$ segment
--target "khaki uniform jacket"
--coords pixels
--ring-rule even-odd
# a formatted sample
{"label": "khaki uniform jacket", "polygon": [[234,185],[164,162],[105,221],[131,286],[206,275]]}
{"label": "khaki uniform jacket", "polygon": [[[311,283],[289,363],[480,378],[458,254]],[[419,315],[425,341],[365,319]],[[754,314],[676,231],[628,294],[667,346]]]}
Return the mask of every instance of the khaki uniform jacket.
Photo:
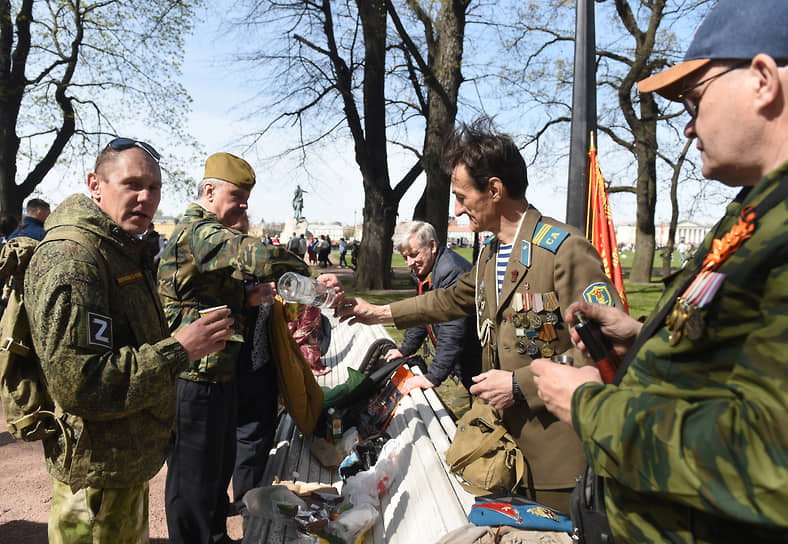
{"label": "khaki uniform jacket", "polygon": [[[585,466],[585,456],[578,437],[570,426],[557,420],[546,408],[537,394],[533,378],[528,368],[534,357],[522,352],[524,347],[533,340],[541,350],[546,344],[557,354],[567,354],[573,356],[575,366],[591,363],[572,344],[562,312],[571,302],[585,298],[589,301],[620,305],[620,297],[605,274],[598,252],[576,229],[540,214],[535,208],[529,206],[515,239],[500,295],[496,302],[496,255],[498,243],[494,238],[487,241],[473,269],[459,278],[455,286],[391,304],[391,311],[397,328],[406,328],[419,324],[450,320],[477,313],[479,325],[489,322],[489,332],[482,347],[483,371],[497,368],[514,372],[526,400],[504,410],[503,417],[506,427],[515,438],[527,461],[527,469],[523,481],[525,487],[542,490],[571,488]],[[533,312],[515,312],[517,293],[545,299],[544,294],[555,293],[558,306],[554,311],[559,317],[555,327],[556,338],[551,341],[528,337],[529,325],[516,327],[515,315],[530,316]],[[543,311],[538,314],[544,319],[548,312]],[[544,336],[542,327],[537,331]]]}

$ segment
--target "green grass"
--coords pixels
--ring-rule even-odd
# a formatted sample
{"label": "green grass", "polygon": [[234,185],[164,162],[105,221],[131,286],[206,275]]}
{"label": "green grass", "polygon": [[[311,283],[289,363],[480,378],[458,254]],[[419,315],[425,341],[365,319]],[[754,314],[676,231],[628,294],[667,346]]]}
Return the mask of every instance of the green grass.
{"label": "green grass", "polygon": [[[634,252],[628,251],[622,251],[619,256],[622,269],[630,269],[634,259]],[[653,260],[653,264],[654,270],[661,270],[662,266],[662,250],[656,250]],[[677,269],[681,267],[681,262],[679,258],[679,254],[677,250],[674,250],[671,260],[671,267]]]}

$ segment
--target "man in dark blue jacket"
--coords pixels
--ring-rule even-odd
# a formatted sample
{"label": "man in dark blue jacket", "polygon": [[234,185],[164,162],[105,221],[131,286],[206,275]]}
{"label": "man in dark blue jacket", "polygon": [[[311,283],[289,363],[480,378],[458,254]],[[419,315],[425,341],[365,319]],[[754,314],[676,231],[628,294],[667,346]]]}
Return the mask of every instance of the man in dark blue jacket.
{"label": "man in dark blue jacket", "polygon": [[[436,351],[429,369],[424,376],[416,376],[410,379],[408,384],[424,388],[432,388],[440,384],[452,373],[458,377],[467,389],[473,384],[472,377],[481,373],[481,350],[475,327],[475,316],[444,323],[408,328],[400,348],[390,350],[385,357],[386,361],[415,354],[428,336]],[[472,265],[460,255],[438,243],[435,229],[428,222],[415,221],[399,225],[394,236],[395,247],[400,251],[418,285],[418,295],[433,289],[449,287],[454,284],[459,276],[471,269]]]}
{"label": "man in dark blue jacket", "polygon": [[25,212],[26,214],[21,225],[8,236],[7,240],[20,236],[24,236],[41,241],[45,235],[44,222],[50,213],[50,205],[41,199],[33,198],[28,201]]}

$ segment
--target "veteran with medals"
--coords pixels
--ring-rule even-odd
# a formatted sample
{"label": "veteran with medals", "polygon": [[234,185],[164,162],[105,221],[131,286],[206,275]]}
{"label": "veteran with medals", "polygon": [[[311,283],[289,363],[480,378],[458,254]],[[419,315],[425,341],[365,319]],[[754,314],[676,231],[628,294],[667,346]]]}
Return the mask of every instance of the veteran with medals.
{"label": "veteran with medals", "polygon": [[[788,340],[788,125],[788,4],[783,0],[719,0],[696,31],[683,61],[638,83],[640,93],[656,92],[668,100],[683,103],[687,113],[686,138],[696,138],[704,177],[741,189],[681,271],[667,281],[665,290],[646,323],[640,323],[616,309],[578,302],[565,309],[565,317],[572,321],[575,309],[597,323],[622,359],[617,383],[605,384],[588,369],[577,369],[539,360],[530,365],[540,394],[549,410],[572,426],[584,444],[589,466],[600,479],[608,527],[596,516],[593,531],[580,535],[587,542],[601,541],[602,532],[608,542],[713,544],[747,542],[788,542],[788,366],[785,351]],[[579,509],[578,528],[587,526]]]}
{"label": "veteran with medals", "polygon": [[512,137],[494,132],[489,119],[483,118],[457,129],[445,148],[444,163],[452,173],[452,190],[456,199],[455,216],[468,215],[473,231],[494,233],[486,241],[473,268],[458,279],[454,286],[383,306],[374,306],[360,299],[348,299],[339,308],[340,315],[355,322],[372,323],[394,322],[399,329],[476,314],[479,340],[482,345],[482,373],[474,378],[471,393],[502,411],[504,424],[515,439],[525,458],[527,467],[520,486],[520,493],[551,507],[568,512],[570,492],[585,465],[584,451],[571,428],[548,412],[536,392],[529,366],[533,359],[560,354],[570,355],[578,366],[592,363],[572,345],[567,325],[561,317],[563,307],[578,299],[610,305],[620,305],[620,298],[606,276],[598,253],[577,229],[540,214],[525,198],[527,179],[525,163]]}

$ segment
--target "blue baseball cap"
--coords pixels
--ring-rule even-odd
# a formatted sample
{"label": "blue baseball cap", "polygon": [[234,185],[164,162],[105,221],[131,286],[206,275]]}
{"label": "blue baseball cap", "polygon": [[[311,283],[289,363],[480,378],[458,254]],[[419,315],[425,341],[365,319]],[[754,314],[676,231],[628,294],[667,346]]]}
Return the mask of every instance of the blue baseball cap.
{"label": "blue baseball cap", "polygon": [[683,80],[714,60],[725,59],[751,59],[761,53],[768,55],[775,59],[788,59],[788,0],[720,0],[716,7],[712,9],[697,30],[682,62],[637,83],[640,93],[655,92],[672,101],[678,101],[678,96],[684,88]]}

